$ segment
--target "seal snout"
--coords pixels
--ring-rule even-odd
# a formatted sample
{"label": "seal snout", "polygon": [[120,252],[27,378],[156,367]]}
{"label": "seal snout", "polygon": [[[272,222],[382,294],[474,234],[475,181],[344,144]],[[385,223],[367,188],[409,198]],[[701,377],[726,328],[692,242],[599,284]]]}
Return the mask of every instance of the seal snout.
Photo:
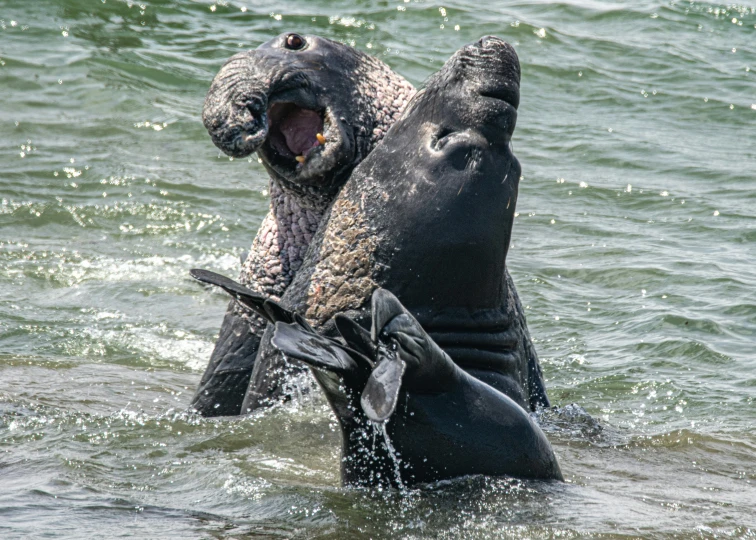
{"label": "seal snout", "polygon": [[485,97],[504,101],[516,109],[519,104],[520,66],[517,54],[513,47],[506,41],[498,37],[489,35],[481,38],[476,42],[462,49],[459,60],[456,64],[456,69],[464,71],[464,78],[473,81],[479,95]]}
{"label": "seal snout", "polygon": [[246,93],[235,97],[226,95],[212,88],[205,101],[203,112],[203,122],[215,145],[225,153],[233,157],[244,157],[254,152],[260,146],[267,136],[268,127],[267,114],[267,98],[264,93],[256,94]]}

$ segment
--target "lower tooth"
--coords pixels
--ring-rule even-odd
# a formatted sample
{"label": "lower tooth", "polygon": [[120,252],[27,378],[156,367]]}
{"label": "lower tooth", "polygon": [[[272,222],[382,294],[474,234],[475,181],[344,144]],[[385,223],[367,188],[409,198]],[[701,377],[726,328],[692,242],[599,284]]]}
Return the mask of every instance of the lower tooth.
{"label": "lower tooth", "polygon": [[304,163],[306,158],[302,155],[300,155],[295,157],[295,160],[300,163]]}
{"label": "lower tooth", "polygon": [[316,136],[318,142],[322,145],[323,145],[326,143],[326,139],[323,135],[322,133],[317,133]]}

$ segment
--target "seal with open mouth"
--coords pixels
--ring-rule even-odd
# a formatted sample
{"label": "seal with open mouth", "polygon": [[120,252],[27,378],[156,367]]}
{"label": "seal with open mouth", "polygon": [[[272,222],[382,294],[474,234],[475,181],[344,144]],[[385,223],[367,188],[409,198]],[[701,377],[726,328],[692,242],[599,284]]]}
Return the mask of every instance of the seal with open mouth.
{"label": "seal with open mouth", "polygon": [[[326,209],[355,166],[368,155],[402,111],[414,91],[411,85],[382,62],[351,47],[317,36],[285,33],[254,49],[239,53],[228,60],[214,79],[205,101],[203,120],[214,143],[225,153],[234,157],[243,157],[256,152],[270,175],[271,208],[254,241],[241,273],[241,281],[255,291],[274,297],[282,296],[297,270]],[[265,323],[259,317],[244,313],[232,302],[229,306],[212,356],[192,402],[192,407],[204,416],[239,415]]]}

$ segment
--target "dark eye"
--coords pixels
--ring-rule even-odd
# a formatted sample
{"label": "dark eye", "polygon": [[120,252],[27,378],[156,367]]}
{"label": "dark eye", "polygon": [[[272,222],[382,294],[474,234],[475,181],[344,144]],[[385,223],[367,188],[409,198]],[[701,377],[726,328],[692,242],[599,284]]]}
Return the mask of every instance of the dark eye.
{"label": "dark eye", "polygon": [[285,44],[285,48],[292,50],[299,50],[303,48],[306,43],[304,38],[298,34],[292,33],[294,34],[290,34],[286,37]]}

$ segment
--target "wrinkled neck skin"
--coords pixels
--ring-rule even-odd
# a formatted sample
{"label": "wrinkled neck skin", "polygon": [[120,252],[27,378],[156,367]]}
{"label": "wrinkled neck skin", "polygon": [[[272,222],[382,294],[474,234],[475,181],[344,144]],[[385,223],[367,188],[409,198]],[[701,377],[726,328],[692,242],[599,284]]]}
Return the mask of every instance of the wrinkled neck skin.
{"label": "wrinkled neck skin", "polygon": [[331,201],[330,197],[315,193],[303,193],[286,188],[276,178],[271,178],[269,186],[271,200],[269,213],[264,220],[254,241],[249,255],[242,268],[241,281],[260,293],[278,300],[282,296],[302,262],[305,253]]}

